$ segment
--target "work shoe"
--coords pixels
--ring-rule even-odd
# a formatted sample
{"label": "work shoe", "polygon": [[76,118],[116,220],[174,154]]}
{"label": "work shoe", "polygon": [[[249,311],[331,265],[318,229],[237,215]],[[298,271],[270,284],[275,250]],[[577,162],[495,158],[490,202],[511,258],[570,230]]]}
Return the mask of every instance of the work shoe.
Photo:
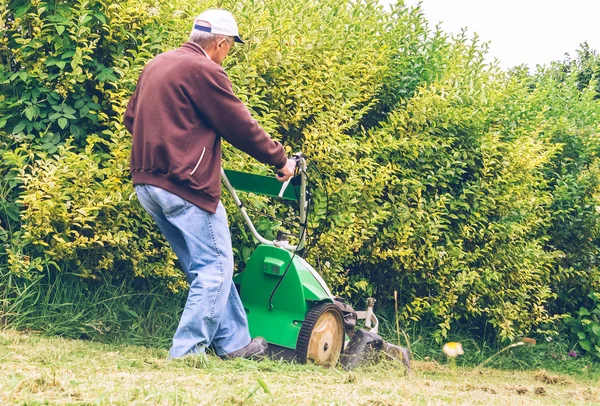
{"label": "work shoe", "polygon": [[222,357],[224,359],[242,358],[247,359],[256,359],[265,356],[267,351],[268,344],[264,338],[260,337],[256,337],[246,346],[240,349],[233,352],[227,354]]}

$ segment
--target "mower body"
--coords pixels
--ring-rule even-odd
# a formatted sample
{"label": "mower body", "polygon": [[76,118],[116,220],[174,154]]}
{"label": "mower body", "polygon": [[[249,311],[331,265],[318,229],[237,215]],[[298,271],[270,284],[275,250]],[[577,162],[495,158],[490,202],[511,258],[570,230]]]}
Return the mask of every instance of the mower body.
{"label": "mower body", "polygon": [[[251,337],[262,336],[270,343],[290,349],[295,349],[302,324],[307,314],[315,304],[328,303],[333,303],[333,297],[326,284],[317,272],[302,258],[285,249],[276,246],[261,244],[255,250],[248,261],[244,271],[234,277],[234,282],[239,289],[242,302],[246,311],[249,325]],[[286,276],[282,279],[284,272]]]}

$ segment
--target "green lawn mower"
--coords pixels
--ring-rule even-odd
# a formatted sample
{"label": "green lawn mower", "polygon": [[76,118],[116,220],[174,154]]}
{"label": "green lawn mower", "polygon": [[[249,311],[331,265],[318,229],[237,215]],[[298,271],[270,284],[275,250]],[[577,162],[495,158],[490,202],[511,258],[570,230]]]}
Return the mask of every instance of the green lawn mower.
{"label": "green lawn mower", "polygon": [[[232,196],[252,234],[260,243],[248,260],[244,270],[234,277],[235,286],[239,291],[248,319],[251,337],[263,336],[269,344],[270,357],[294,360],[303,363],[312,363],[328,367],[341,363],[348,369],[385,356],[400,360],[409,368],[408,350],[385,342],[377,335],[378,321],[373,311],[375,299],[368,299],[366,311],[356,311],[342,300],[335,298],[319,273],[298,254],[303,250],[306,240],[307,214],[311,195],[307,192],[307,162],[302,154],[296,154],[297,176],[283,184],[274,177],[222,169],[221,175],[223,183]],[[246,192],[298,202],[300,231],[294,246],[281,234],[273,241],[267,240],[258,233],[238,196],[236,191]],[[357,321],[363,319],[365,328],[356,329]]]}

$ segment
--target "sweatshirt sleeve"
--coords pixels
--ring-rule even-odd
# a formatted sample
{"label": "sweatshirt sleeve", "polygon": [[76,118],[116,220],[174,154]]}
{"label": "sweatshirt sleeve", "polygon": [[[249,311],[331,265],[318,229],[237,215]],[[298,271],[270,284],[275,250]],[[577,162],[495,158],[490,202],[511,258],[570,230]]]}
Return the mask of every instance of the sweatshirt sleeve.
{"label": "sweatshirt sleeve", "polygon": [[206,68],[193,75],[194,83],[190,97],[195,106],[209,122],[219,135],[235,147],[245,152],[261,162],[272,165],[279,169],[286,165],[287,159],[284,149],[280,143],[273,140],[251,116],[250,112],[244,104],[233,92],[231,83],[225,71],[215,63],[215,67]]}
{"label": "sweatshirt sleeve", "polygon": [[124,124],[129,133],[133,135],[133,125],[135,113],[135,109],[137,98],[137,87],[135,91],[130,98],[123,118]]}

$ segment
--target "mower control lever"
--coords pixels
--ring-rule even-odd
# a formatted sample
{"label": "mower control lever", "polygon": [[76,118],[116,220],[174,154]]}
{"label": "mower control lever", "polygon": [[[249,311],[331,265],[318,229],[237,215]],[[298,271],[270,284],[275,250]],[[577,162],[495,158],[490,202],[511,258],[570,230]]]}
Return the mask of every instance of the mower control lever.
{"label": "mower control lever", "polygon": [[[282,187],[278,195],[279,198],[282,198],[285,191],[285,190],[289,184],[291,180],[291,178],[289,179],[283,183]],[[280,176],[282,176],[281,174]]]}
{"label": "mower control lever", "polygon": [[[300,164],[301,166],[302,154],[298,153],[293,155],[291,159],[295,161],[295,166],[294,177],[298,175]],[[283,195],[283,194],[288,186],[293,177],[284,182],[278,196],[280,199]],[[277,172],[278,176],[282,177],[285,175],[281,172]]]}
{"label": "mower control lever", "polygon": [[[293,155],[292,156],[290,159],[294,160],[296,165],[295,170],[294,176],[296,176],[298,173],[298,169],[301,163],[302,157],[302,153],[297,153]],[[278,171],[277,170],[277,174],[279,177],[283,177],[284,175],[282,172]],[[286,187],[289,182],[289,180],[285,182],[286,185]]]}

